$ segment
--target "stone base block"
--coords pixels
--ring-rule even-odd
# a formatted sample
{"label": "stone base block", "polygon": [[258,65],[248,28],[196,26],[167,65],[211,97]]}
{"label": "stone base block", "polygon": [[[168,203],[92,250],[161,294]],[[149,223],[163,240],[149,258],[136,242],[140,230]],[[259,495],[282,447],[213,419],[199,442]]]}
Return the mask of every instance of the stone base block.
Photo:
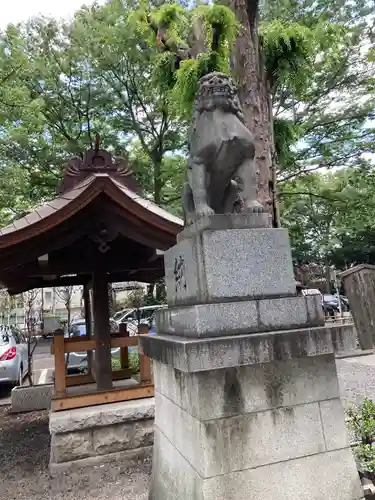
{"label": "stone base block", "polygon": [[223,475],[206,478],[201,477],[186,459],[156,427],[153,463],[153,476],[149,500],[289,500],[358,500],[363,499],[363,492],[352,454],[349,448],[299,458],[251,469],[245,469]]}
{"label": "stone base block", "polygon": [[[342,352],[343,342],[338,340],[345,337],[348,325],[337,325],[320,327],[286,330],[271,332],[221,336],[208,338],[198,338],[169,335],[141,336],[141,351],[151,358],[173,367],[183,372],[198,372],[221,368],[225,368],[266,363],[279,360],[295,359]],[[345,333],[339,333],[342,328]]]}
{"label": "stone base block", "polygon": [[38,410],[49,409],[51,404],[51,400],[54,389],[52,384],[42,384],[44,385],[26,386],[22,386],[13,388],[11,394],[11,411],[14,413],[34,411]]}
{"label": "stone base block", "polygon": [[326,327],[311,328],[251,334],[209,338],[188,338],[169,335],[141,336],[141,349],[144,354],[155,360],[173,367],[183,372],[195,372],[265,363],[276,361],[328,354],[334,352],[330,329]]}
{"label": "stone base block", "polygon": [[190,238],[204,231],[210,230],[211,231],[233,229],[247,229],[268,228],[272,227],[272,219],[268,213],[242,213],[238,214],[217,214],[203,217],[197,220],[192,224],[184,228],[177,236],[177,242]]}
{"label": "stone base block", "polygon": [[345,428],[344,413],[339,397],[334,353],[324,355],[277,359],[236,367],[216,367],[210,371],[184,372],[158,361],[154,362],[156,412],[152,486],[149,498],[153,500],[295,500],[326,500],[330,499],[357,500],[363,498],[363,492]]}
{"label": "stone base block", "polygon": [[191,337],[207,337],[265,331],[310,327],[324,325],[324,316],[319,295],[311,296],[291,297],[235,302],[229,302],[169,308],[158,311],[157,316],[157,329],[159,333]]}
{"label": "stone base block", "polygon": [[175,404],[187,413],[199,420],[204,421],[237,415],[241,412],[250,413],[267,411],[276,408],[288,408],[300,405],[307,405],[321,401],[336,400],[340,397],[336,373],[336,367],[332,354],[327,355],[256,364],[228,369],[190,373],[182,372],[166,364],[153,361],[154,380],[156,391]]}
{"label": "stone base block", "polygon": [[51,447],[50,462],[50,469],[56,469],[56,465],[96,457],[103,457],[104,462],[106,456],[127,451],[137,452],[152,445],[153,439],[154,398],[103,405],[91,407],[51,413],[50,418]]}
{"label": "stone base block", "polygon": [[182,241],[164,253],[167,293],[168,306],[200,304],[260,298],[284,297],[296,295],[296,290],[289,239],[286,229],[251,229],[203,230]]}

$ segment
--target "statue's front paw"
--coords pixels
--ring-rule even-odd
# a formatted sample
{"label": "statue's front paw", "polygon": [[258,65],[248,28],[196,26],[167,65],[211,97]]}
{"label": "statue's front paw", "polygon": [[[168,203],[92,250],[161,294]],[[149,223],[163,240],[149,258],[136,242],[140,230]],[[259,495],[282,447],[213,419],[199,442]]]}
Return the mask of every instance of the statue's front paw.
{"label": "statue's front paw", "polygon": [[265,211],[265,209],[261,203],[256,200],[252,200],[254,201],[246,202],[245,201],[244,208],[244,212],[251,213],[264,213]]}
{"label": "statue's front paw", "polygon": [[197,206],[196,213],[197,218],[201,218],[214,215],[214,213],[215,213],[213,209],[207,205],[202,205],[204,206],[198,207]]}

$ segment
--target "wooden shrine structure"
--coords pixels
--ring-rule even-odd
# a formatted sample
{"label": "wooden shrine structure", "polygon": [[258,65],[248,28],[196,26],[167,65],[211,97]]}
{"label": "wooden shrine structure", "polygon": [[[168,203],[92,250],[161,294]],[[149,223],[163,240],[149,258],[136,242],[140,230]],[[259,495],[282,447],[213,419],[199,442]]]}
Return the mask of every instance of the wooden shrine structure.
{"label": "wooden shrine structure", "polygon": [[[164,275],[162,252],[175,244],[177,234],[181,229],[182,221],[143,197],[127,160],[112,157],[110,153],[99,148],[98,139],[96,147],[87,151],[82,158],[73,158],[67,168],[56,198],[44,204],[31,213],[0,230],[0,283],[13,295],[33,288],[59,286],[84,285],[86,336],[77,338],[64,338],[63,332],[56,332],[52,349],[55,356],[55,392],[52,403],[52,410],[59,410],[152,396],[153,390],[149,361],[141,355],[141,371],[138,385],[118,386],[118,380],[130,377],[127,362],[127,348],[138,344],[138,337],[129,337],[123,327],[118,334],[111,335],[109,323],[108,283],[124,281],[152,282]],[[88,355],[90,371],[86,374],[66,375],[65,353],[93,351],[94,355]],[[112,373],[111,347],[121,348],[121,370]],[[90,305],[90,295],[94,301]]]}

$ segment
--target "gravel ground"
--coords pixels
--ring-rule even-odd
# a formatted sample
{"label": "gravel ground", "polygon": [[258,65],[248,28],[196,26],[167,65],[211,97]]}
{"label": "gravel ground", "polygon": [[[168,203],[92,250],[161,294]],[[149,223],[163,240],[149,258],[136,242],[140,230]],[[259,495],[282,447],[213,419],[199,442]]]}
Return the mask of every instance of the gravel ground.
{"label": "gravel ground", "polygon": [[121,462],[80,469],[75,472],[51,478],[48,473],[49,447],[48,412],[34,412],[17,415],[9,414],[9,407],[0,407],[0,500],[7,500],[108,500],[146,500],[148,496],[148,487],[151,469],[150,461],[146,461],[131,469]]}
{"label": "gravel ground", "polygon": [[357,357],[340,359],[336,360],[337,369],[341,396],[344,406],[349,407],[360,404],[363,400],[365,396],[375,401],[375,355],[369,355]]}

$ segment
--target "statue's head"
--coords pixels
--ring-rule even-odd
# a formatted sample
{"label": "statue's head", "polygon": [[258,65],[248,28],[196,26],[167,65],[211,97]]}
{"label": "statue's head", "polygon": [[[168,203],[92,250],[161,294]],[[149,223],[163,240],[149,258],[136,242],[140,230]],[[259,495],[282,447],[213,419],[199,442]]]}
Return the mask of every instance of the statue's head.
{"label": "statue's head", "polygon": [[199,87],[196,98],[195,107],[196,111],[200,112],[207,111],[211,111],[218,108],[224,111],[236,114],[243,122],[244,120],[240,103],[238,97],[236,85],[231,77],[223,73],[213,72],[202,77],[199,82]]}

